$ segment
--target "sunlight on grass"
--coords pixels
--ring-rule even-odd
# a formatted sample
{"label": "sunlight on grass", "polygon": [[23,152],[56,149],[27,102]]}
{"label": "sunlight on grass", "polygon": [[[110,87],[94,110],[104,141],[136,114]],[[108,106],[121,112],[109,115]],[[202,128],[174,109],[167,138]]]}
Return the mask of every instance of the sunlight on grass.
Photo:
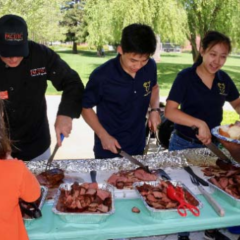
{"label": "sunlight on grass", "polygon": [[239,115],[234,111],[224,111],[223,116],[223,120],[221,124],[222,125],[230,124],[235,123],[235,121],[239,120]]}
{"label": "sunlight on grass", "polygon": [[[193,63],[192,59],[192,55],[188,53],[174,53],[176,54],[168,53],[163,53],[161,56],[161,62],[157,64],[158,74],[158,82],[160,86],[162,96],[167,96],[174,80],[176,77],[177,73],[184,69],[185,68],[190,67]],[[235,83],[239,91],[240,89],[240,56],[229,56],[223,70],[227,72]]]}
{"label": "sunlight on grass", "polygon": [[[193,62],[192,59],[192,55],[189,53],[162,53],[160,63],[157,63],[157,71],[158,81],[160,88],[160,96],[168,96],[169,91],[176,76],[183,69],[191,66]],[[89,76],[93,70],[108,60],[116,56],[116,52],[106,52],[106,57],[99,57],[96,55],[96,51],[81,51],[77,54],[72,54],[71,50],[55,49],[62,58],[64,60],[75,70],[78,72],[85,86],[87,82],[89,77]],[[228,73],[235,83],[239,91],[240,89],[240,56],[229,56],[223,69]],[[227,124],[232,123],[239,119],[239,116],[233,111],[224,111],[223,121],[222,124]],[[47,94],[52,95],[61,94],[61,92],[57,92],[49,80],[48,85]]]}

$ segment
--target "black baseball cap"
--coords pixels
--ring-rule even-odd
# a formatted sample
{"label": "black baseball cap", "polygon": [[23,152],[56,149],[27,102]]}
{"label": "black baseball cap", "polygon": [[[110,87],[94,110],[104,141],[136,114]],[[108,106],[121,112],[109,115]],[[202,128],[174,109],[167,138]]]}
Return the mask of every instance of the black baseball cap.
{"label": "black baseball cap", "polygon": [[15,15],[12,15],[8,14],[10,15],[4,15],[4,16],[0,18],[0,56],[5,57],[24,57],[28,56],[29,52],[28,41],[28,34],[27,25],[24,19],[19,16]]}

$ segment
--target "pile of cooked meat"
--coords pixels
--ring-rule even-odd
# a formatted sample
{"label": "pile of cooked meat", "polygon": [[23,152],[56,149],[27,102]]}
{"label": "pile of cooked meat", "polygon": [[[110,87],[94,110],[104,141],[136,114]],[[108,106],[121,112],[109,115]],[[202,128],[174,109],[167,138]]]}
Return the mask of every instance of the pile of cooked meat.
{"label": "pile of cooked meat", "polygon": [[52,188],[56,188],[63,182],[64,176],[64,171],[58,168],[54,168],[43,172],[36,176],[40,184],[41,185],[46,186],[46,187],[51,189]]}
{"label": "pile of cooked meat", "polygon": [[224,171],[217,167],[208,167],[201,170],[203,171],[205,176],[209,176],[212,177],[208,180],[213,184],[217,186],[217,187],[221,189],[235,198],[240,199],[240,169],[236,170],[232,170]]}
{"label": "pile of cooked meat", "polygon": [[132,170],[120,171],[116,173],[113,173],[107,181],[110,184],[114,186],[118,189],[123,189],[125,188],[132,189],[133,185],[134,182],[149,181],[156,181],[157,179],[157,175],[153,173],[148,173],[143,170],[144,169],[139,168],[138,169]]}
{"label": "pile of cooked meat", "polygon": [[61,191],[56,208],[60,212],[83,213],[105,213],[109,212],[112,208],[112,199],[111,194],[109,191],[99,188],[97,183],[87,183],[79,184],[75,181],[71,186],[71,190],[61,189],[59,190]]}
{"label": "pile of cooked meat", "polygon": [[[167,181],[160,180],[158,185],[156,186],[144,183],[142,186],[138,186],[136,187],[139,192],[149,206],[156,209],[176,209],[179,204],[177,201],[174,201],[168,198],[167,194],[167,190],[168,184],[171,184],[171,182]],[[189,203],[195,206],[198,206],[198,202],[195,197],[183,188],[184,196],[185,200]],[[174,186],[173,186],[176,191],[177,191],[176,187]]]}
{"label": "pile of cooked meat", "polygon": [[40,184],[40,185],[44,186],[48,188],[47,195],[46,199],[53,199],[57,192],[57,190],[60,184],[63,183],[64,177],[64,171],[58,168],[54,168],[43,172],[37,175],[36,177]]}

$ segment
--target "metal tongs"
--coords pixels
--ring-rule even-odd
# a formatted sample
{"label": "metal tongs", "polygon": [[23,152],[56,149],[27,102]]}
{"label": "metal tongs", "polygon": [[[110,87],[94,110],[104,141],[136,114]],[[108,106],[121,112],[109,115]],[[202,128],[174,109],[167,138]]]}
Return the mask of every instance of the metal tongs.
{"label": "metal tongs", "polygon": [[[55,155],[59,147],[57,142],[56,144],[53,152],[54,153],[52,153],[47,162],[45,170],[46,171],[50,168]],[[61,138],[61,143],[63,141],[64,137],[64,136],[61,132],[60,136]]]}
{"label": "metal tongs", "polygon": [[219,216],[223,217],[225,215],[225,211],[217,201],[201,186],[197,179],[192,176],[190,176],[192,183],[197,186],[199,190],[207,200],[208,202],[213,208],[217,213]]}

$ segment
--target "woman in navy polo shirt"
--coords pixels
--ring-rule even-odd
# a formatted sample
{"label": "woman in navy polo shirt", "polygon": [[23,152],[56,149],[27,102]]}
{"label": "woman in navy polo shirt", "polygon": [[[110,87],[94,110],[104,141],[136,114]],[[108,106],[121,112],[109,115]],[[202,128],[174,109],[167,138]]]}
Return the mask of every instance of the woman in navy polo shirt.
{"label": "woman in navy polo shirt", "polygon": [[[171,89],[167,100],[167,104],[165,110],[165,115],[167,118],[175,123],[175,129],[170,140],[169,150],[181,150],[189,148],[201,148],[212,141],[211,130],[213,128],[220,125],[223,117],[223,106],[226,100],[230,103],[239,115],[240,113],[240,102],[239,93],[235,85],[229,76],[224,71],[220,70],[225,63],[228,56],[231,51],[231,43],[228,37],[216,31],[208,31],[202,41],[199,56],[195,64],[191,67],[183,70],[179,73],[174,82]],[[205,232],[205,239],[230,239],[217,231]],[[198,134],[196,135],[192,128],[193,127],[198,127]],[[186,235],[183,239],[190,239]]]}
{"label": "woman in navy polo shirt", "polygon": [[[231,43],[228,37],[216,31],[209,31],[202,40],[199,57],[195,64],[192,67],[182,70],[178,75],[174,82],[169,94],[165,111],[165,116],[175,123],[175,130],[170,140],[170,145],[169,150],[179,150],[189,148],[199,148],[203,147],[202,143],[207,144],[211,142],[211,129],[221,124],[223,113],[223,106],[226,100],[230,103],[239,115],[240,113],[240,102],[239,93],[235,85],[229,76],[224,71],[220,70],[224,65],[231,50]],[[193,125],[198,128],[198,136],[192,129]],[[178,109],[180,104],[181,109]]]}

